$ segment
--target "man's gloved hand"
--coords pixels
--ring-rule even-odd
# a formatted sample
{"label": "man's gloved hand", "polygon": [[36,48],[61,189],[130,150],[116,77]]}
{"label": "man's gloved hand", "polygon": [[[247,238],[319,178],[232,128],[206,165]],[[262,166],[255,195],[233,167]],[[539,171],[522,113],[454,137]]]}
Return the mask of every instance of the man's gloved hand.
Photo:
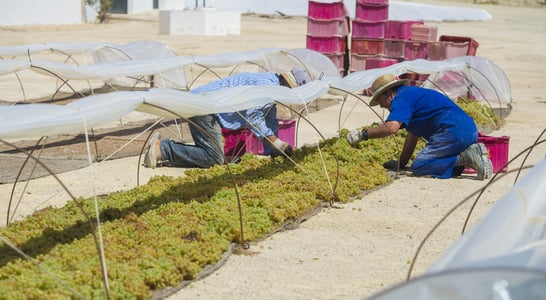
{"label": "man's gloved hand", "polygon": [[281,155],[283,153],[289,156],[292,154],[292,148],[289,143],[285,142],[278,138],[272,143],[272,144],[276,151],[275,151],[270,155],[273,157],[274,157]]}
{"label": "man's gloved hand", "polygon": [[399,170],[398,167],[398,161],[396,160],[392,160],[385,162],[383,165],[384,168],[393,171],[397,171],[408,170],[408,168],[404,166],[400,166]]}
{"label": "man's gloved hand", "polygon": [[367,140],[368,138],[367,134],[367,130],[350,130],[346,138],[347,140],[351,146],[355,146],[359,141],[363,140]]}
{"label": "man's gloved hand", "polygon": [[390,160],[386,162],[383,165],[384,168],[389,170],[396,171],[397,171],[398,167],[398,161],[396,160]]}

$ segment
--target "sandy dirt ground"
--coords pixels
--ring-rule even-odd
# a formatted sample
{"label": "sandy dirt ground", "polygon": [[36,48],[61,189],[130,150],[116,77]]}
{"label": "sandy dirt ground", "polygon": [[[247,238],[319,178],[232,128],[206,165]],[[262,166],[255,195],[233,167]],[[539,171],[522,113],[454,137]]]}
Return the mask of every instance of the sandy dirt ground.
{"label": "sandy dirt ground", "polygon": [[[405,281],[416,250],[425,236],[450,209],[473,192],[487,184],[468,175],[457,179],[441,180],[426,178],[402,177],[387,186],[337,208],[326,208],[294,230],[281,232],[263,241],[251,244],[250,255],[231,255],[219,270],[171,295],[168,299],[362,299]],[[492,21],[430,23],[437,25],[439,34],[471,36],[480,43],[477,55],[490,59],[505,71],[512,84],[513,109],[504,126],[490,135],[510,137],[510,159],[532,144],[546,127],[546,102],[545,89],[546,61],[545,8],[435,1],[442,4],[486,9],[493,17]],[[221,37],[203,36],[173,36],[159,35],[156,13],[129,17],[118,16],[106,24],[0,27],[0,45],[22,45],[60,41],[75,42],[110,42],[120,44],[141,40],[151,40],[166,44],[180,55],[198,55],[272,47],[291,48],[305,48],[306,19],[302,17],[286,18],[249,15],[242,16],[242,35]],[[134,156],[100,163],[88,168],[57,174],[74,195],[87,196],[129,189],[156,175],[182,176],[184,170],[175,168],[137,169],[138,157]],[[473,197],[445,221],[425,244],[415,263],[411,277],[422,275],[460,236],[462,227],[469,210]],[[47,205],[62,205],[68,198],[53,178],[45,177],[30,181],[18,207],[17,219]],[[469,220],[474,225],[514,183],[515,173],[509,173],[487,187]],[[322,107],[309,116],[329,135],[336,133],[339,103]],[[375,121],[363,110],[357,109],[343,127],[351,128]],[[0,187],[0,221],[4,223],[7,205],[13,185],[3,183]],[[544,158],[545,150],[543,145],[529,157],[528,163],[532,164]],[[307,142],[306,129],[300,128],[301,143]],[[521,162],[519,158],[509,169],[516,169]]]}

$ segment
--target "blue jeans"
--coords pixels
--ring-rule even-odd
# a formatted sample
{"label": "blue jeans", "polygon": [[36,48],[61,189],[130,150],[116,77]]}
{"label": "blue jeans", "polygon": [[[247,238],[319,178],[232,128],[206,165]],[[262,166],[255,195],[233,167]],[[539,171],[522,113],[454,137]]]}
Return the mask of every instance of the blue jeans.
{"label": "blue jeans", "polygon": [[189,118],[189,127],[195,145],[179,143],[169,139],[161,140],[160,144],[162,160],[167,165],[179,167],[192,168],[194,167],[207,168],[217,164],[224,164],[223,145],[221,128],[215,115],[206,115]]}
{"label": "blue jeans", "polygon": [[459,175],[461,170],[455,168],[458,155],[466,149],[470,145],[477,142],[478,136],[477,128],[473,122],[461,122],[459,126],[450,128],[446,128],[430,137],[425,146],[416,156],[411,166],[411,169],[414,175],[419,176],[429,175],[435,178],[450,178],[454,175]]}

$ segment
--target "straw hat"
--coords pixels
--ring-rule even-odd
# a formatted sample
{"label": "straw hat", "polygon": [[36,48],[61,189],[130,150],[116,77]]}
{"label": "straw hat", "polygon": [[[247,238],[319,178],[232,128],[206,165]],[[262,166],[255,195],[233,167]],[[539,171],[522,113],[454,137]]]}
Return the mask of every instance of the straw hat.
{"label": "straw hat", "polygon": [[370,100],[370,106],[374,106],[378,105],[377,98],[384,93],[389,90],[399,86],[407,84],[408,80],[406,79],[399,80],[394,76],[390,74],[386,74],[381,76],[374,81],[370,89],[373,94]]}
{"label": "straw hat", "polygon": [[307,83],[311,81],[310,77],[307,74],[304,70],[296,68],[294,68],[289,72],[281,73],[280,75],[284,78],[289,85],[290,88],[294,88],[298,86],[300,86]]}

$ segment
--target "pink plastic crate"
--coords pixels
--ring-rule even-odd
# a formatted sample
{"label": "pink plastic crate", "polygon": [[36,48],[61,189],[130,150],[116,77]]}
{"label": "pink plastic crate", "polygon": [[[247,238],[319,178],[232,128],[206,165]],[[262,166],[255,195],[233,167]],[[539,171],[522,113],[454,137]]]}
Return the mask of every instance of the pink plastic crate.
{"label": "pink plastic crate", "polygon": [[383,38],[385,34],[385,26],[386,22],[384,21],[371,22],[354,19],[352,22],[352,37],[363,38]]}
{"label": "pink plastic crate", "polygon": [[371,57],[365,60],[365,69],[373,69],[386,67],[394,64],[398,63],[398,60],[390,58],[378,57]]}
{"label": "pink plastic crate", "polygon": [[387,20],[386,25],[385,38],[396,39],[409,40],[411,37],[411,29],[414,24],[420,25],[418,24],[423,24],[423,21],[407,21]]}
{"label": "pink plastic crate", "polygon": [[326,56],[332,61],[337,68],[341,70],[344,69],[344,64],[345,54],[344,52],[342,53],[322,53]]}
{"label": "pink plastic crate", "polygon": [[351,72],[353,72],[362,71],[366,69],[366,59],[372,57],[377,57],[374,55],[366,55],[356,54],[352,53],[351,56],[350,64],[350,68]]}
{"label": "pink plastic crate", "polygon": [[451,36],[443,35],[438,39],[441,41],[456,43],[462,43],[460,44],[468,43],[468,50],[466,54],[463,55],[475,56],[479,45],[479,43],[475,40],[473,38],[461,36]]}
{"label": "pink plastic crate", "polygon": [[462,56],[466,56],[468,52],[469,46],[469,42],[460,43],[446,42],[442,42],[445,46],[445,58],[449,58]]}
{"label": "pink plastic crate", "polygon": [[308,17],[307,27],[307,31],[308,35],[313,36],[321,36],[325,37],[334,36],[347,36],[349,32],[349,24],[347,18],[333,19],[323,20],[325,19],[315,19]]}
{"label": "pink plastic crate", "polygon": [[363,55],[383,55],[385,48],[383,39],[356,38],[351,38],[351,53]]}
{"label": "pink plastic crate", "polygon": [[423,41],[428,42],[437,40],[437,26],[414,24],[411,27],[411,40],[416,41]]}
{"label": "pink plastic crate", "polygon": [[406,60],[425,59],[427,58],[428,50],[428,42],[410,41],[405,41],[404,50],[404,56]]}
{"label": "pink plastic crate", "polygon": [[224,155],[227,157],[238,157],[243,155],[246,151],[246,146],[245,146],[247,138],[253,134],[247,128],[243,128],[238,130],[230,130],[222,128],[222,133],[224,144]]}
{"label": "pink plastic crate", "polygon": [[356,5],[355,18],[365,21],[388,21],[388,11],[389,5],[369,4],[363,4],[357,2]]}
{"label": "pink plastic crate", "polygon": [[[295,137],[296,121],[291,119],[279,119],[279,125],[278,138],[288,143],[293,147],[295,147]],[[262,140],[251,134],[247,139],[246,146],[246,152],[261,155],[264,153],[263,144]]]}
{"label": "pink plastic crate", "polygon": [[367,4],[384,5],[388,5],[389,1],[387,0],[357,0],[357,3],[362,4]]}
{"label": "pink plastic crate", "polygon": [[408,79],[409,81],[408,85],[415,85],[420,86],[422,85],[424,81],[426,81],[429,75],[427,74],[423,74],[412,72],[408,72],[400,75],[399,76],[400,79]]}
{"label": "pink plastic crate", "polygon": [[397,40],[385,39],[384,44],[385,42],[385,51],[384,51],[386,56],[392,58],[403,58],[404,56],[405,42],[404,40]]}
{"label": "pink plastic crate", "polygon": [[429,42],[428,47],[428,52],[427,59],[430,60],[436,61],[437,60],[442,60],[446,59],[446,42],[443,42],[440,41],[436,42]]}
{"label": "pink plastic crate", "polygon": [[[502,167],[508,162],[509,150],[509,142],[510,136],[504,136],[496,137],[490,136],[480,135],[478,138],[478,142],[483,143],[486,147],[488,151],[493,167],[493,173],[508,172],[508,167]],[[475,173],[476,171],[471,168],[466,168],[464,172],[467,173]]]}
{"label": "pink plastic crate", "polygon": [[310,0],[308,3],[308,17],[316,19],[336,19],[343,18],[350,15],[344,4],[343,1],[335,2],[319,2]]}
{"label": "pink plastic crate", "polygon": [[307,49],[315,50],[315,51],[323,53],[337,53],[346,51],[347,43],[347,36],[341,36],[319,37],[307,35],[306,46]]}

